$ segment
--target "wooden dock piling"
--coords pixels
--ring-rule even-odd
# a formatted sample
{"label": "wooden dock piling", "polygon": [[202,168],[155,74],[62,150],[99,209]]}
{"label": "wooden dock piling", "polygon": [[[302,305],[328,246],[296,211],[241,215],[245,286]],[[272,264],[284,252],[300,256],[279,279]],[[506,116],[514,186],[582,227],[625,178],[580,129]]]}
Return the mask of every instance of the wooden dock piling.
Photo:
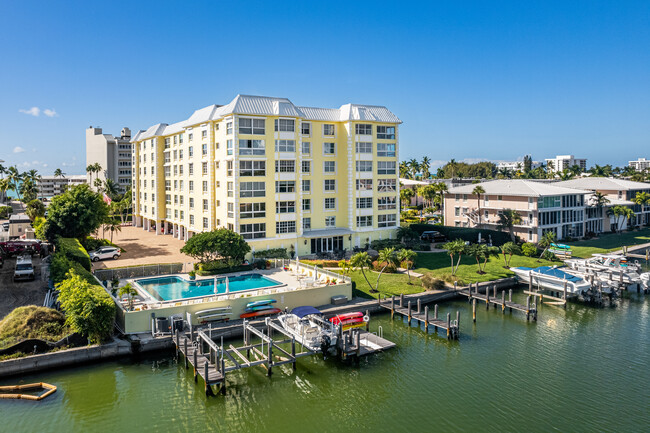
{"label": "wooden dock piling", "polygon": [[473,322],[476,323],[476,308],[477,302],[475,297],[473,300],[472,298],[472,310]]}
{"label": "wooden dock piling", "polygon": [[425,306],[424,315],[425,313],[425,321],[424,325],[425,327],[425,331],[429,332],[428,331],[429,321],[429,310],[428,306]]}
{"label": "wooden dock piling", "polygon": [[446,327],[447,333],[447,339],[450,339],[451,337],[451,324],[450,313],[447,313],[447,329]]}
{"label": "wooden dock piling", "polygon": [[[505,290],[502,290],[502,294],[501,298],[502,304],[502,313],[505,314],[506,303],[505,302]],[[496,305],[495,303],[495,307],[496,309]]]}
{"label": "wooden dock piling", "polygon": [[407,314],[408,324],[410,327],[411,317],[411,301],[409,300],[407,304]]}

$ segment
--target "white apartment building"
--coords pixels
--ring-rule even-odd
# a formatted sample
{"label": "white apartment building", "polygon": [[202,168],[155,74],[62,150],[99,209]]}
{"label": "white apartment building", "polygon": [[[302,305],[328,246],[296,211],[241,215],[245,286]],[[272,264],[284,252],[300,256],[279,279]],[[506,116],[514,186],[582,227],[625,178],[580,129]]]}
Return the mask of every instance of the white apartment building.
{"label": "white apartment building", "polygon": [[[515,171],[522,170],[523,172],[524,166],[524,161],[522,160],[520,161],[500,161],[496,163],[497,168],[498,170],[503,169],[507,169],[511,171]],[[531,169],[536,169],[542,165],[542,161],[531,161]]]}
{"label": "white apartment building", "polygon": [[104,181],[108,178],[112,179],[119,187],[122,192],[126,191],[132,183],[132,155],[131,132],[129,128],[123,128],[119,137],[115,137],[110,134],[103,134],[101,128],[90,126],[86,131],[86,166],[96,163],[101,164],[102,170],[100,173],[87,175],[88,183],[92,185],[97,178]]}
{"label": "white apartment building", "polygon": [[87,182],[87,175],[67,175],[59,177],[51,176],[42,176],[37,184],[38,192],[38,198],[50,198],[58,195],[64,192],[67,187],[79,185]]}
{"label": "white apartment building", "polygon": [[645,158],[638,158],[637,160],[633,161],[629,161],[629,166],[634,168],[636,171],[641,172],[645,170],[650,168],[650,161]]}
{"label": "white apartment building", "polygon": [[133,196],[135,225],[186,240],[194,234],[223,227],[239,232],[250,244],[254,251],[281,247],[300,255],[333,252],[365,245],[376,239],[390,239],[399,223],[398,134],[399,118],[383,106],[347,104],[335,109],[296,106],[286,98],[239,95],[226,105],[213,105],[197,110],[186,120],[173,124],[157,124],[133,136]]}
{"label": "white apartment building", "polygon": [[575,158],[574,155],[558,155],[553,158],[547,159],[545,160],[549,171],[561,172],[565,169],[569,169],[575,165],[581,166],[580,167],[583,172],[587,170],[587,159]]}

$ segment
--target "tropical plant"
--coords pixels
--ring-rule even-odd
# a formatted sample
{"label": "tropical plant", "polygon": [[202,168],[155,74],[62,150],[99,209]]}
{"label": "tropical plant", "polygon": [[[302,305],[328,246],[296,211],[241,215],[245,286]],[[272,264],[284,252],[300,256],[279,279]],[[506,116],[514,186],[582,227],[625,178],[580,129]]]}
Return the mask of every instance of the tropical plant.
{"label": "tropical plant", "polygon": [[517,211],[512,209],[505,208],[502,213],[498,215],[497,229],[502,230],[506,230],[509,232],[512,242],[515,242],[514,226],[522,223],[522,217]]}
{"label": "tropical plant", "polygon": [[129,310],[132,310],[133,308],[134,301],[134,297],[138,295],[138,292],[132,287],[131,283],[127,283],[127,284],[119,288],[118,293],[120,297],[124,296],[128,296],[128,306]]}
{"label": "tropical plant", "polygon": [[407,284],[411,285],[410,274],[410,270],[413,266],[416,256],[417,258],[417,253],[412,250],[408,249],[402,249],[397,252],[397,257],[399,261],[400,261],[407,271],[408,279]]}
{"label": "tropical plant", "polygon": [[45,223],[44,232],[48,241],[53,241],[58,236],[83,239],[98,229],[106,219],[108,214],[108,207],[104,202],[99,194],[91,190],[87,184],[81,184],[68,189],[63,193],[53,198],[48,210],[48,217]]}
{"label": "tropical plant", "polygon": [[419,196],[423,198],[425,206],[431,206],[437,194],[436,187],[433,185],[424,185],[419,187],[417,191]]}
{"label": "tropical plant", "polygon": [[543,250],[541,254],[540,253],[540,258],[542,258],[549,247],[554,243],[556,239],[556,235],[555,231],[551,230],[547,231],[547,232],[543,233],[542,237],[538,240],[538,247],[543,248]]}
{"label": "tropical plant", "polygon": [[484,194],[485,192],[484,188],[480,185],[476,185],[473,190],[472,193],[476,195],[477,196],[478,216],[478,228],[481,228],[482,224],[481,223],[482,218],[481,211],[480,200],[481,202],[481,194]]}
{"label": "tropical plant", "polygon": [[119,193],[119,188],[118,186],[113,179],[109,178],[107,178],[107,179],[103,181],[102,186],[103,191],[112,199],[115,199]]}
{"label": "tropical plant", "polygon": [[622,233],[622,225],[625,220],[632,220],[635,216],[634,211],[630,207],[618,205],[608,209],[607,214],[610,216],[614,216],[616,224],[616,229],[618,233]]}
{"label": "tropical plant", "polygon": [[[442,246],[447,251],[449,255],[451,260],[451,264],[452,276],[456,274],[458,268],[463,254],[466,253],[466,247],[465,242],[461,239],[456,239],[446,243]],[[456,264],[454,264],[454,258],[456,255],[458,258]]]}
{"label": "tropical plant", "polygon": [[37,199],[34,199],[27,203],[25,212],[33,223],[37,217],[44,217],[46,209],[42,201]]}
{"label": "tropical plant", "polygon": [[400,201],[403,207],[410,205],[411,200],[416,194],[415,190],[414,190],[410,188],[401,188],[400,191]]}
{"label": "tropical plant", "polygon": [[532,257],[536,255],[537,253],[537,247],[532,243],[524,243],[521,248],[523,254],[528,257]]}
{"label": "tropical plant", "polygon": [[365,272],[365,270],[370,268],[372,264],[372,260],[368,254],[369,253],[365,252],[360,252],[351,256],[350,265],[355,269],[360,270],[363,276],[369,287],[371,292],[374,290],[372,285],[369,281]]}
{"label": "tropical plant", "polygon": [[20,186],[24,179],[24,174],[19,172],[16,166],[9,166],[5,171],[7,176],[6,178],[11,188],[9,189],[14,191],[19,201],[22,199],[20,188]]}
{"label": "tropical plant", "polygon": [[116,232],[121,232],[121,223],[110,216],[104,223],[102,228],[110,233],[110,242],[113,243],[113,234]]}
{"label": "tropical plant", "polygon": [[379,256],[377,261],[382,264],[382,267],[377,278],[375,289],[375,293],[379,292],[378,288],[380,279],[385,270],[389,265],[393,265],[397,266],[398,262],[397,255],[394,247],[392,248],[385,248],[379,251]]}
{"label": "tropical plant", "polygon": [[206,263],[219,260],[223,260],[231,266],[241,263],[244,257],[251,249],[250,247],[241,235],[225,228],[220,228],[209,232],[199,233],[191,237],[181,249],[181,252],[199,260],[202,263]]}
{"label": "tropical plant", "polygon": [[420,170],[422,173],[422,178],[425,179],[429,179],[431,176],[430,170],[431,162],[430,158],[426,156],[424,156],[421,163],[420,164]]}
{"label": "tropical plant", "polygon": [[56,168],[54,172],[54,177],[58,178],[59,177],[63,178],[65,177],[65,173],[59,168]]}
{"label": "tropical plant", "polygon": [[412,158],[412,159],[408,161],[409,172],[410,174],[412,179],[415,179],[420,171],[420,165],[418,161],[414,158]]}
{"label": "tropical plant", "polygon": [[58,300],[66,316],[66,323],[75,331],[87,336],[91,342],[98,343],[106,339],[112,332],[115,315],[115,305],[112,299],[101,286],[91,284],[88,279],[84,278],[72,269],[64,280],[56,286],[59,291]]}
{"label": "tropical plant", "polygon": [[602,193],[598,191],[597,191],[592,194],[591,199],[591,205],[600,208],[604,207],[605,205],[610,203],[610,200]]}
{"label": "tropical plant", "polygon": [[643,206],[650,205],[650,195],[646,192],[637,192],[635,196],[631,199],[635,204]]}
{"label": "tropical plant", "polygon": [[504,268],[509,269],[512,256],[515,254],[521,254],[521,248],[513,242],[507,242],[500,247],[504,260],[505,264]]}
{"label": "tropical plant", "polygon": [[349,275],[350,273],[353,269],[352,265],[347,261],[345,260],[341,260],[338,262],[338,266],[340,269],[341,274],[345,275]]}
{"label": "tropical plant", "polygon": [[401,226],[397,228],[396,234],[396,238],[399,239],[402,244],[406,243],[410,241],[413,241],[419,238],[419,234],[408,226]]}

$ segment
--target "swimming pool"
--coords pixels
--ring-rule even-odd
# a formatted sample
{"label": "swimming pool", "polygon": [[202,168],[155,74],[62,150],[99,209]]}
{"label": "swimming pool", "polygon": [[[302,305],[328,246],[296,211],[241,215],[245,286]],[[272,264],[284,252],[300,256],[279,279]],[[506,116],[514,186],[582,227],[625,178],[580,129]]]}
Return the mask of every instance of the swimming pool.
{"label": "swimming pool", "polygon": [[[167,301],[192,298],[226,293],[226,277],[221,276],[217,278],[217,286],[215,292],[215,282],[214,278],[195,281],[187,280],[178,276],[169,276],[165,277],[159,277],[134,280],[138,285],[149,293],[151,296],[160,301]],[[228,288],[229,292],[236,292],[280,286],[280,283],[272,279],[259,274],[244,274],[246,275],[232,276],[228,277]]]}

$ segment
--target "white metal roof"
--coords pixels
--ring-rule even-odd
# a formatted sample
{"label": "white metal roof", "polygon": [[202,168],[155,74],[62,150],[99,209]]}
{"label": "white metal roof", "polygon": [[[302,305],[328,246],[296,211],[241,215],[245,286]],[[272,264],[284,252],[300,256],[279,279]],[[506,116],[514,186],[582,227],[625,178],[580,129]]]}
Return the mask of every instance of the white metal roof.
{"label": "white metal roof", "polygon": [[484,182],[477,184],[469,184],[456,187],[450,188],[448,194],[472,194],[473,189],[478,185],[481,185],[485,191],[485,194],[492,195],[517,196],[533,197],[565,195],[570,194],[587,194],[590,192],[574,188],[569,188],[560,186],[556,183],[552,184],[518,179],[505,179],[503,180],[496,180]]}
{"label": "white metal roof", "polygon": [[558,185],[573,188],[580,188],[590,190],[627,190],[650,189],[650,183],[636,182],[623,179],[600,177],[587,177],[583,178],[578,178],[556,183]]}
{"label": "white metal roof", "polygon": [[132,142],[138,141],[156,136],[168,135],[181,132],[183,128],[204,123],[210,120],[216,120],[231,114],[278,116],[295,117],[311,120],[341,122],[348,121],[368,121],[386,123],[403,123],[398,117],[385,107],[381,106],[350,104],[343,105],[339,108],[328,108],[300,107],[296,106],[287,98],[245,95],[237,95],[231,102],[224,106],[212,105],[196,110],[188,119],[171,125],[163,124],[157,124],[144,131],[140,131],[133,136]]}

